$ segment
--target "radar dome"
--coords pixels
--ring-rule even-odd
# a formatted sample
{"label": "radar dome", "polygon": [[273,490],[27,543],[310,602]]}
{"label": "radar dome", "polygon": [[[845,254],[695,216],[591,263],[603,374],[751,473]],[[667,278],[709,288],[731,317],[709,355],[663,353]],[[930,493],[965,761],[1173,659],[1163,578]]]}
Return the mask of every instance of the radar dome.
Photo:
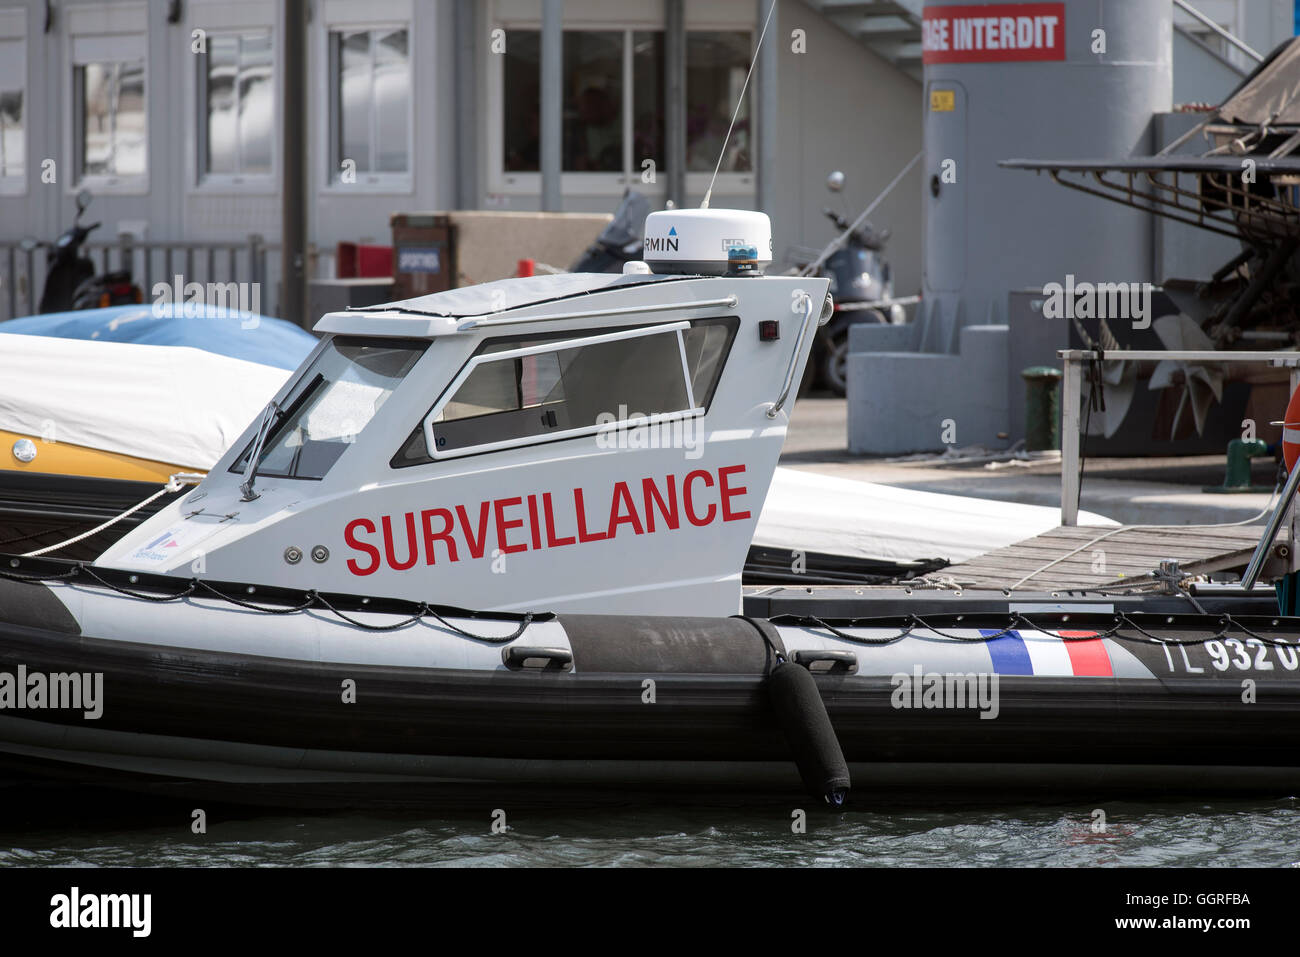
{"label": "radar dome", "polygon": [[728,272],[732,248],[749,247],[757,251],[757,266],[760,271],[772,262],[772,236],[770,218],[764,213],[747,210],[712,209],[676,209],[651,213],[646,220],[644,234],[644,260],[656,274],[683,274],[722,275]]}

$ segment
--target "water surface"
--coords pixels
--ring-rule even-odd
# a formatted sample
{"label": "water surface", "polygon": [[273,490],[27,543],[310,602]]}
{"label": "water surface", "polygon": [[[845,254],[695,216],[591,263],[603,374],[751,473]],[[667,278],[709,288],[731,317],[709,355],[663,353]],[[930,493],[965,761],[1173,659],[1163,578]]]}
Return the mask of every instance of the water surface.
{"label": "water surface", "polygon": [[[592,807],[506,807],[503,833],[493,833],[493,808],[381,813],[267,811],[209,808],[206,835],[191,832],[190,804],[143,801],[107,802],[96,796],[63,795],[8,801],[0,831],[0,866],[673,866],[1104,866],[1294,866],[1300,863],[1300,802],[1295,799],[1164,802],[1126,801],[926,807],[859,805],[839,814],[807,807],[806,833],[794,833],[790,803],[719,806],[642,803]],[[1105,811],[1105,831],[1094,830],[1095,809]]]}

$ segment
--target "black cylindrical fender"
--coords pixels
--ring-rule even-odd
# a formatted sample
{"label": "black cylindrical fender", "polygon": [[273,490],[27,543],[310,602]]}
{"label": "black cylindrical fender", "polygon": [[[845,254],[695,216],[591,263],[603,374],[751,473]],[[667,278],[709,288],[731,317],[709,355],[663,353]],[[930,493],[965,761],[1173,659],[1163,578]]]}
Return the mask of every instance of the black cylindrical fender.
{"label": "black cylindrical fender", "polygon": [[781,662],[771,673],[766,683],[770,703],[788,743],[805,786],[810,793],[825,800],[834,808],[843,804],[851,783],[846,761],[814,678],[805,667],[791,662]]}

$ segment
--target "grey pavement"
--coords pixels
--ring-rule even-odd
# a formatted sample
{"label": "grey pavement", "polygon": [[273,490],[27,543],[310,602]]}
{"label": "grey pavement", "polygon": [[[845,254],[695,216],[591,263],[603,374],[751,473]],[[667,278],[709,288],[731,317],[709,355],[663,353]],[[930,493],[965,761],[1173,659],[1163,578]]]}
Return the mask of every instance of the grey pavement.
{"label": "grey pavement", "polygon": [[[890,461],[877,457],[852,456],[847,452],[846,403],[840,398],[800,398],[796,404],[781,461],[782,466],[903,488],[1054,507],[1060,507],[1060,459],[1020,463],[968,463],[945,461],[938,456],[906,461]],[[1236,523],[1258,518],[1269,507],[1269,493],[1207,493],[1202,487],[1222,483],[1226,459],[1220,455],[1180,457],[1087,459],[1085,467],[1080,507],[1126,524],[1178,525]],[[1253,482],[1272,487],[1276,477],[1272,461],[1253,462]]]}

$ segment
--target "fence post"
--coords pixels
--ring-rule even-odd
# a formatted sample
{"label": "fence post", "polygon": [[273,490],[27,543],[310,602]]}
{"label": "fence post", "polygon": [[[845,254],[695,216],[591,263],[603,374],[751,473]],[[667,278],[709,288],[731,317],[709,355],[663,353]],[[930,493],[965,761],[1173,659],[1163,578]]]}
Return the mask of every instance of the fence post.
{"label": "fence post", "polygon": [[[37,314],[40,298],[37,292],[35,267],[36,263],[36,250],[32,249],[26,252],[26,268],[27,284],[26,297],[27,311],[31,314]],[[44,273],[48,273],[48,256],[44,254],[43,259]],[[43,296],[43,283],[41,292]]]}
{"label": "fence post", "polygon": [[135,274],[134,263],[134,250],[131,233],[123,232],[118,234],[119,250],[119,270],[126,271]]}
{"label": "fence post", "polygon": [[8,283],[8,294],[9,304],[8,319],[16,318],[17,314],[17,260],[15,247],[11,245],[8,249],[8,271],[5,279]]}
{"label": "fence post", "polygon": [[[264,243],[264,237],[260,234],[250,234],[248,238],[248,249],[250,282],[255,283],[259,291],[259,299],[266,292],[265,285],[265,263],[266,251]],[[266,303],[262,302],[263,311],[267,313]]]}
{"label": "fence post", "polygon": [[248,238],[249,260],[250,282],[263,283],[264,256],[263,237],[259,234],[250,234]]}
{"label": "fence post", "polygon": [[1081,363],[1067,354],[1063,358],[1064,371],[1061,398],[1061,526],[1076,526],[1078,517],[1079,485],[1078,463],[1080,436],[1079,428],[1081,395]]}

